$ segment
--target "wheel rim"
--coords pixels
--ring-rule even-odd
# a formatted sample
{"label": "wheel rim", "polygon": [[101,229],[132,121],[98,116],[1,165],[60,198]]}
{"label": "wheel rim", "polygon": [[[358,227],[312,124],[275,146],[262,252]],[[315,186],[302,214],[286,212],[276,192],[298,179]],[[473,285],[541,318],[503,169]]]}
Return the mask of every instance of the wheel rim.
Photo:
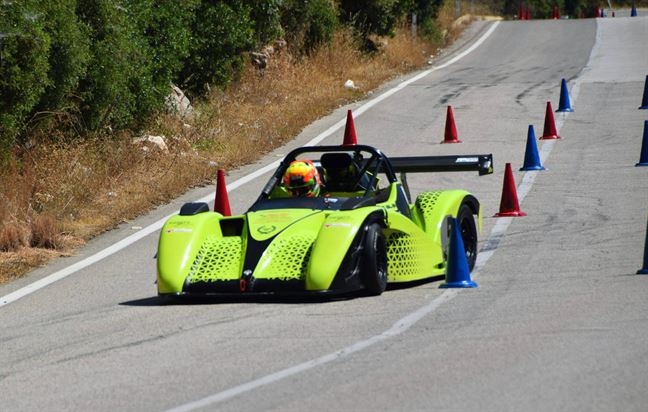
{"label": "wheel rim", "polygon": [[474,264],[475,257],[476,253],[476,235],[474,227],[474,221],[472,221],[472,214],[463,218],[460,223],[460,230],[462,238],[464,245],[466,257],[471,269]]}

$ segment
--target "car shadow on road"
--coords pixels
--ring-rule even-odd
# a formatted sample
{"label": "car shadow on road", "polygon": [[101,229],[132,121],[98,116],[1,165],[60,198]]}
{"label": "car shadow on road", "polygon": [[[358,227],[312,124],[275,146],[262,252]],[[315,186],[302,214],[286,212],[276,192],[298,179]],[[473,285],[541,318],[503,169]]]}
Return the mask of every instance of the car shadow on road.
{"label": "car shadow on road", "polygon": [[[226,304],[248,304],[252,303],[261,304],[293,304],[324,303],[355,299],[370,298],[380,298],[373,296],[367,296],[361,293],[354,293],[350,294],[338,294],[334,295],[328,294],[300,295],[250,295],[228,296],[154,296],[122,302],[119,305],[138,307],[164,306],[175,305],[203,305]],[[401,283],[395,283],[389,284],[385,293],[390,293],[388,291],[406,289],[444,280],[444,276],[437,276],[418,281]]]}
{"label": "car shadow on road", "polygon": [[399,290],[406,289],[428,284],[445,280],[445,275],[439,275],[432,277],[428,278],[417,281],[398,283],[390,283],[387,288],[387,291],[394,290]]}
{"label": "car shadow on road", "polygon": [[330,295],[320,296],[224,296],[193,296],[189,297],[185,296],[161,297],[155,296],[122,302],[119,305],[138,307],[185,305],[206,305],[229,304],[293,304],[324,303],[345,300],[358,299],[364,296],[354,295],[338,295],[334,296]]}

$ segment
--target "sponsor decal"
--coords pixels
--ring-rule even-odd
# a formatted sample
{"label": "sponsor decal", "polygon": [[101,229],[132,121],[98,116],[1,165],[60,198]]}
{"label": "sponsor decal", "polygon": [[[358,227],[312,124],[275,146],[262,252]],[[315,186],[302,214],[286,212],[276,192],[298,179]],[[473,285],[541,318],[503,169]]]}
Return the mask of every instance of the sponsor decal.
{"label": "sponsor decal", "polygon": [[474,157],[459,157],[461,158],[457,158],[455,162],[458,163],[471,163],[478,162],[478,158]]}
{"label": "sponsor decal", "polygon": [[353,226],[349,223],[346,223],[341,222],[337,223],[327,223],[323,226],[327,228],[334,227],[349,227]]}
{"label": "sponsor decal", "polygon": [[281,223],[293,220],[295,216],[289,213],[282,212],[277,213],[271,213],[259,214],[259,219],[266,222],[277,223]]}
{"label": "sponsor decal", "polygon": [[193,229],[189,228],[170,228],[165,231],[167,233],[189,233],[193,232]]}
{"label": "sponsor decal", "polygon": [[192,222],[188,220],[171,220],[167,222],[167,226],[193,226]]}

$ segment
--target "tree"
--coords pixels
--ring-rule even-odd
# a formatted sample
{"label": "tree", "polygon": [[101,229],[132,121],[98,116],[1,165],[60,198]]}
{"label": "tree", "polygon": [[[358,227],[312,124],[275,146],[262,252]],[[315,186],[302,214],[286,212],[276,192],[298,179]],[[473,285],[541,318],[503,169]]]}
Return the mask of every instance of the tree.
{"label": "tree", "polygon": [[339,6],[340,20],[353,26],[362,40],[366,50],[371,50],[376,47],[370,39],[370,35],[387,36],[391,36],[396,25],[401,18],[409,11],[408,7],[409,1],[397,0],[340,0]]}
{"label": "tree", "polygon": [[286,39],[292,51],[297,54],[308,54],[322,44],[326,44],[331,41],[338,22],[337,17],[337,11],[335,6],[331,0],[285,0],[282,9],[281,22],[286,34]]}
{"label": "tree", "polygon": [[50,37],[46,32],[44,26],[44,15],[38,12],[35,1],[29,0],[25,0],[18,2],[1,2],[0,7],[0,162],[7,158],[9,149],[16,143],[23,134],[29,116],[49,83],[47,75],[49,68],[48,56],[51,44]]}
{"label": "tree", "polygon": [[228,2],[220,1],[203,1],[197,8],[191,23],[192,41],[189,48],[189,54],[181,71],[180,76],[183,85],[187,90],[195,95],[200,95],[213,86],[220,86],[228,84],[240,71],[243,66],[243,52],[249,51],[255,46],[254,35],[254,23],[250,16],[251,9],[240,1],[233,0]]}

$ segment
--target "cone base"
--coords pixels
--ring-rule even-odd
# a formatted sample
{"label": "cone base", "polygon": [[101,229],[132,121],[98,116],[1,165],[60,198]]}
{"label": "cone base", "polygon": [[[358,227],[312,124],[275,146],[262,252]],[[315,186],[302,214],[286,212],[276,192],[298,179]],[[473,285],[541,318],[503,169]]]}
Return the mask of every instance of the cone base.
{"label": "cone base", "polygon": [[542,136],[538,139],[541,140],[547,140],[560,139],[561,137],[557,135],[548,135],[546,136]]}
{"label": "cone base", "polygon": [[524,212],[520,211],[511,211],[509,212],[499,212],[494,215],[494,217],[521,217],[526,216],[528,215]]}
{"label": "cone base", "polygon": [[571,108],[559,108],[559,109],[555,111],[558,112],[572,112],[575,111]]}
{"label": "cone base", "polygon": [[648,162],[640,162],[635,164],[636,167],[643,166],[648,166]]}
{"label": "cone base", "polygon": [[465,281],[445,282],[438,287],[443,288],[476,288],[478,285],[474,281],[470,280],[463,280]]}
{"label": "cone base", "polygon": [[458,139],[454,139],[450,140],[445,140],[441,141],[442,144],[449,143],[462,143],[462,141]]}
{"label": "cone base", "polygon": [[643,268],[645,269],[641,269],[637,271],[637,274],[644,274],[648,275],[648,268]]}
{"label": "cone base", "polygon": [[529,166],[520,168],[519,170],[522,171],[537,171],[546,170],[546,168],[540,165],[535,165],[533,166]]}
{"label": "cone base", "polygon": [[648,109],[648,105],[643,105],[638,108],[639,109],[645,110]]}

